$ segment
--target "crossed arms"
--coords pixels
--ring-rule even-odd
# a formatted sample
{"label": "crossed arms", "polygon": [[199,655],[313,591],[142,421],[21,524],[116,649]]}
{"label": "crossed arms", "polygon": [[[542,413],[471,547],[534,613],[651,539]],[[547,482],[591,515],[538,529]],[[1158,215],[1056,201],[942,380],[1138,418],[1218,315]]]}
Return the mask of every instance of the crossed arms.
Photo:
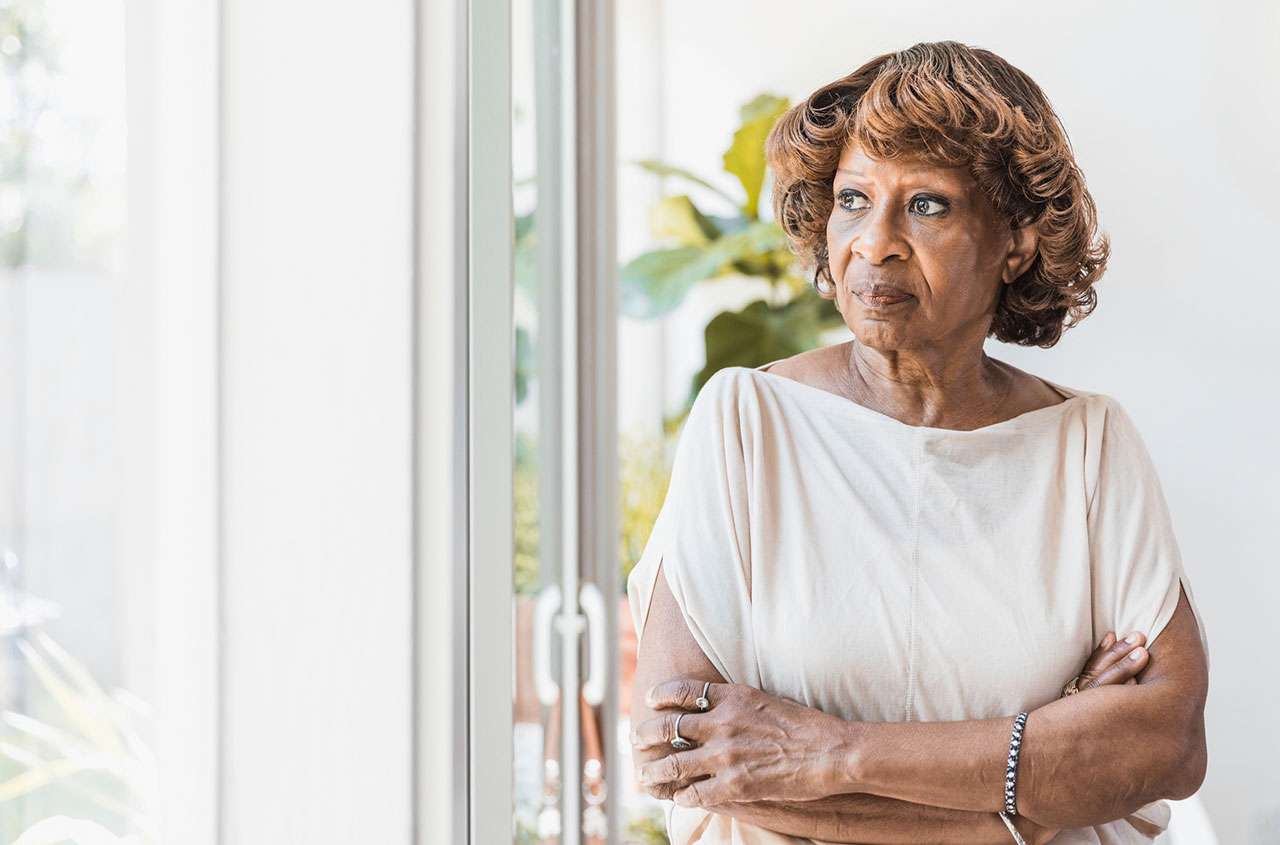
{"label": "crossed arms", "polygon": [[[700,743],[693,751],[674,752],[669,745],[676,714],[689,711],[704,682],[725,683],[691,635],[659,569],[639,657],[632,702],[636,768],[651,792],[782,833],[834,842],[888,843],[903,842],[976,843],[1013,841],[997,814],[1003,807],[1003,775],[1013,718],[937,723],[855,723],[740,685],[715,686],[717,700],[711,711],[685,716],[680,732]],[[1083,694],[1056,701],[1031,712],[1019,767],[1017,825],[1028,842],[1045,842],[1063,828],[1090,826],[1123,817],[1156,799],[1187,797],[1202,783],[1206,759],[1203,718],[1208,673],[1195,619],[1184,594],[1170,623],[1148,650],[1136,684],[1103,683]]]}

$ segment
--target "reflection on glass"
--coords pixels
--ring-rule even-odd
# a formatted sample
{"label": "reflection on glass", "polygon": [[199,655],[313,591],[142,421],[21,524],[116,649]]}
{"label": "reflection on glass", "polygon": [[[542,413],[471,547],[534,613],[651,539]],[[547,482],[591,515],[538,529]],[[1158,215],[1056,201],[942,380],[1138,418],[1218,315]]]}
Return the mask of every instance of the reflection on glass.
{"label": "reflection on glass", "polygon": [[130,562],[119,553],[121,473],[119,337],[125,331],[119,267],[123,244],[125,111],[124,12],[122,3],[84,0],[3,0],[0,8],[0,704],[0,841],[155,842],[156,771],[147,743],[150,715],[141,700],[116,688],[130,682],[125,645],[140,622],[127,616],[119,595],[130,587]]}
{"label": "reflection on glass", "polygon": [[514,469],[515,553],[513,561],[516,676],[514,723],[514,841],[520,845],[558,842],[561,829],[559,751],[559,690],[551,673],[551,619],[558,610],[557,567],[546,559],[549,550],[540,533],[547,516],[539,502],[545,485],[539,431],[546,409],[542,408],[537,350],[540,308],[535,225],[537,210],[537,134],[535,120],[533,3],[529,0],[515,0],[512,5],[512,94],[514,246],[514,331],[515,372]]}

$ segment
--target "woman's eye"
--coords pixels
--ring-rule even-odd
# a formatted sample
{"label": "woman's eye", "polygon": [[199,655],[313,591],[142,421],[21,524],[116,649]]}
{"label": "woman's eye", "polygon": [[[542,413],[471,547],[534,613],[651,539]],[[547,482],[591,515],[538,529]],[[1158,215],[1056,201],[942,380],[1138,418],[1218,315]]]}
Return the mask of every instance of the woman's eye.
{"label": "woman's eye", "polygon": [[939,214],[945,211],[947,207],[946,203],[934,198],[926,196],[919,196],[912,199],[910,206],[911,211],[916,214],[922,216],[931,216]]}
{"label": "woman's eye", "polygon": [[848,211],[853,211],[862,209],[868,207],[869,203],[866,197],[859,192],[847,189],[839,192],[838,197],[839,204],[842,209]]}

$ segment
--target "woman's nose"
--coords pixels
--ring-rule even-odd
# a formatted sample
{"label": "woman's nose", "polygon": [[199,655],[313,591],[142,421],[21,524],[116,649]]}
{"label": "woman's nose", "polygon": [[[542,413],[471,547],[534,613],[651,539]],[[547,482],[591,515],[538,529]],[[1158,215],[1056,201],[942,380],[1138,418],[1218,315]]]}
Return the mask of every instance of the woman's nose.
{"label": "woman's nose", "polygon": [[871,209],[871,213],[864,218],[863,225],[854,236],[850,247],[853,255],[872,265],[878,265],[891,258],[906,258],[910,252],[910,247],[905,238],[895,209],[885,206]]}

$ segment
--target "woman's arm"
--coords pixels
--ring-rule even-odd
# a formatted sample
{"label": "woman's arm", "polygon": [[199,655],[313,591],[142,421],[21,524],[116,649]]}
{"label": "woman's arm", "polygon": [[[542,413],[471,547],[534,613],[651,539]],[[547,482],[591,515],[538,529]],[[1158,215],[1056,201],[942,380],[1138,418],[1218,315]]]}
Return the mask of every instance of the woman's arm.
{"label": "woman's arm", "polygon": [[[1011,835],[994,812],[977,812],[926,806],[874,795],[841,794],[828,797],[804,802],[755,801],[706,807],[710,810],[780,833],[832,842],[885,843],[911,843],[926,841],[947,845],[1012,842]],[[631,703],[631,723],[637,727],[658,718],[674,717],[669,709],[660,714],[646,703],[645,692],[656,685],[674,678],[691,679],[700,693],[704,682],[724,683],[687,628],[660,568],[641,641]],[[633,755],[636,768],[676,754],[668,742],[635,749]],[[1026,819],[1014,820],[1027,843],[1044,842],[1057,831],[1038,826]],[[648,790],[657,797],[668,798],[694,781],[671,776]],[[790,702],[797,708],[827,719],[831,726],[848,724],[837,718]],[[820,729],[815,735],[819,748],[823,745]]]}
{"label": "woman's arm", "polygon": [[[970,813],[911,803],[869,794],[846,794],[805,802],[764,801],[716,805],[709,809],[765,829],[832,842],[893,843],[914,843],[920,841],[921,831],[929,831],[931,840],[953,842],[1011,842],[1010,834],[998,816],[988,813]],[[1118,641],[1114,634],[1108,633],[1087,661],[1078,679],[1078,690],[1083,691],[1106,685],[1133,684],[1136,676],[1146,664],[1147,656],[1140,637],[1134,642]],[[1012,820],[1027,843],[1046,843],[1058,833],[1058,829],[1039,826],[1021,816]]]}
{"label": "woman's arm", "polygon": [[[832,794],[862,792],[955,810],[991,813],[1002,809],[1004,770],[1013,718],[940,723],[831,723],[831,717],[751,688],[728,686],[717,712],[691,715],[681,728],[704,746],[672,756],[648,776],[665,782],[664,767],[693,782],[673,795],[678,804],[702,806],[779,797],[800,801]],[[1100,688],[1047,705],[1032,712],[1025,730],[1018,776],[1018,810],[1025,818],[1047,827],[1082,827],[1122,818],[1155,799],[1188,797],[1200,786],[1205,768],[1203,709],[1207,685],[1205,659],[1193,613],[1183,595],[1172,620],[1148,652],[1148,663],[1135,686]],[[693,683],[666,684],[647,702],[653,706],[690,706]],[[794,777],[794,759],[810,764],[803,778]]]}
{"label": "woman's arm", "polygon": [[[865,845],[916,845],[922,841],[944,845],[1012,845],[1014,840],[998,814],[951,810],[865,794],[849,794],[802,802],[758,802],[715,805],[706,809],[758,827],[784,834],[835,843],[861,843]],[[1048,841],[1060,831],[1042,827],[1020,817],[1011,819],[1028,845],[1040,845]]]}
{"label": "woman's arm", "polygon": [[[1203,714],[1207,688],[1207,668],[1197,624],[1184,593],[1174,615],[1148,651],[1149,661],[1134,687],[1106,687],[1050,703],[1032,712],[1025,728],[1018,772],[1017,799],[1019,813],[1041,824],[1067,828],[1091,825],[1120,818],[1157,799],[1190,797],[1202,783],[1207,763]],[[889,725],[849,724],[852,753],[843,764],[847,791],[863,791],[962,809],[999,810],[1002,803],[1004,770],[1012,718],[969,722]]]}

